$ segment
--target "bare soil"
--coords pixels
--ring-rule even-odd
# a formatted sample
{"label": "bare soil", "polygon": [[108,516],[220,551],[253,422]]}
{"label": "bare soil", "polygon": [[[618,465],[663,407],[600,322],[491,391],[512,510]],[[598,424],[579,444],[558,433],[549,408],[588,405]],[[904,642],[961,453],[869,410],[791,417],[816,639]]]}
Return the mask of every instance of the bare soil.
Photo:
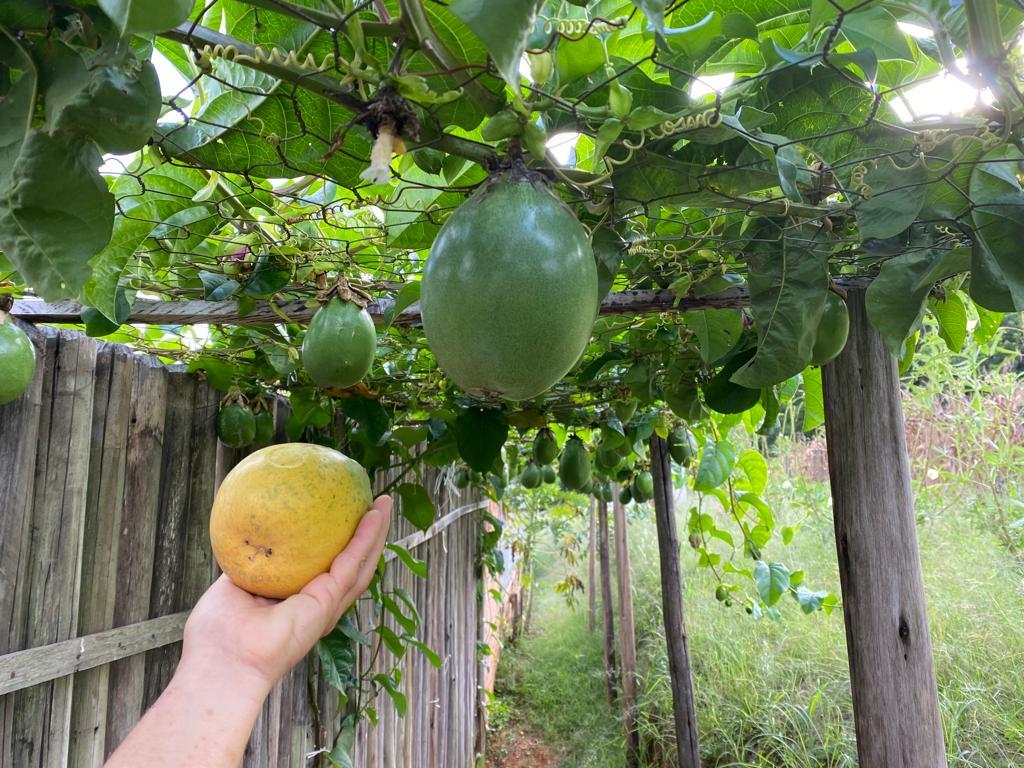
{"label": "bare soil", "polygon": [[510,722],[502,728],[488,735],[486,767],[491,768],[557,768],[562,763],[558,752],[537,735],[530,732],[528,726],[521,722]]}

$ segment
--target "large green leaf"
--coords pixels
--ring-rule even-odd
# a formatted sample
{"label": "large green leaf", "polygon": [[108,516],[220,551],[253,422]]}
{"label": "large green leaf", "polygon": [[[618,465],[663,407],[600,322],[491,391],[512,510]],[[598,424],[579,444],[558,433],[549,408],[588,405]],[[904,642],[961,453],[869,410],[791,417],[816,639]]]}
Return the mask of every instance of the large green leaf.
{"label": "large green leaf", "polygon": [[509,85],[518,90],[520,80],[519,63],[527,45],[527,41],[533,29],[540,0],[451,0],[450,10],[470,28],[485,45],[500,73]]}
{"label": "large green leaf", "polygon": [[754,571],[754,580],[763,601],[767,606],[774,606],[790,587],[790,572],[784,564],[774,562],[769,564],[759,559],[755,564]]}
{"label": "large green leaf", "polygon": [[881,239],[895,236],[907,229],[917,218],[925,201],[927,190],[928,173],[924,163],[908,155],[903,161],[906,165],[900,165],[891,157],[885,157],[871,163],[864,177],[864,184],[870,191],[864,190],[862,199],[857,202],[854,209],[856,213],[861,237]]}
{"label": "large green leaf", "polygon": [[875,6],[846,15],[843,19],[841,29],[844,36],[859,49],[871,49],[879,59],[896,59],[913,60],[913,54],[905,34],[897,25],[897,19],[885,7]]}
{"label": "large green leaf", "polygon": [[150,138],[160,110],[161,100],[160,85],[154,65],[147,61],[140,61],[129,46],[119,50],[103,49],[85,56],[66,44],[55,43],[47,62],[46,119],[44,127],[48,132],[65,131],[84,134],[97,143],[104,151],[123,154],[139,149]]}
{"label": "large green leaf", "polygon": [[[81,139],[55,138],[39,130],[31,130],[25,138],[4,184],[0,185],[0,248],[18,269],[24,279],[44,297],[51,300],[74,296],[81,290],[90,274],[88,260],[109,242],[113,222],[114,200],[97,170],[103,159],[94,144]],[[6,143],[8,122],[5,118],[0,131],[0,148]]]}
{"label": "large green leaf", "polygon": [[140,34],[149,34],[166,31],[185,21],[192,9],[193,4],[192,0],[98,0],[99,5],[106,15],[116,24],[123,35]]}
{"label": "large green leaf", "polygon": [[411,483],[402,483],[395,489],[401,500],[400,508],[402,515],[419,530],[426,531],[432,525],[436,512],[434,504],[423,485]]}
{"label": "large green leaf", "polygon": [[728,441],[722,440],[715,443],[707,442],[702,450],[699,465],[693,481],[694,489],[700,492],[707,492],[719,487],[727,480],[736,464],[737,456],[734,448]]}
{"label": "large green leaf", "polygon": [[508,434],[508,421],[503,412],[491,409],[471,408],[460,413],[455,422],[456,441],[458,446],[459,453],[468,466],[479,472],[485,473],[490,471],[500,453]]}
{"label": "large green leaf", "polygon": [[935,282],[966,270],[970,253],[966,248],[940,249],[923,248],[886,260],[877,276],[866,291],[866,306],[869,319],[882,336],[893,355],[899,356],[903,348],[904,341],[920,323],[926,299]]}
{"label": "large green leaf", "polygon": [[985,284],[1006,290],[1002,297],[975,294],[996,292],[972,290],[972,297],[986,308],[1001,311],[1024,311],[1024,260],[1020,256],[1021,246],[1024,242],[1024,219],[1020,216],[1024,206],[1024,193],[1018,177],[1023,157],[1017,147],[1006,145],[986,153],[971,175],[970,196],[974,205],[971,214],[977,240],[983,252]]}
{"label": "large green leaf", "polygon": [[713,309],[686,313],[684,317],[687,326],[693,330],[698,339],[701,359],[708,364],[714,364],[735,347],[743,328],[742,311],[734,309]]}
{"label": "large green leaf", "polygon": [[805,227],[783,232],[780,238],[761,240],[748,258],[748,281],[751,297],[751,307],[758,333],[758,350],[753,359],[731,377],[733,382],[751,388],[759,388],[783,381],[801,372],[810,361],[828,289],[828,254],[816,240],[816,230]]}

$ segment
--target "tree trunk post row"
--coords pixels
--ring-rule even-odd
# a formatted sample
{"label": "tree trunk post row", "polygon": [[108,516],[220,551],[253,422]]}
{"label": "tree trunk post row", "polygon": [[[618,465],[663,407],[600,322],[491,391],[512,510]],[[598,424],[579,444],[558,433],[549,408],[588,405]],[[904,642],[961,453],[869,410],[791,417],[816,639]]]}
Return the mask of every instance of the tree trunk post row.
{"label": "tree trunk post row", "polygon": [[897,365],[877,331],[868,324],[863,290],[849,290],[850,334],[844,351],[822,371],[829,469],[860,768],[944,768],[947,764],[942,732],[918,545]]}
{"label": "tree trunk post row", "polygon": [[683,587],[679,556],[680,547],[675,516],[671,466],[667,442],[654,434],[650,440],[650,448],[654,486],[654,501],[659,553],[663,613],[672,695],[677,747],[678,768],[700,768],[701,764],[683,602]]}

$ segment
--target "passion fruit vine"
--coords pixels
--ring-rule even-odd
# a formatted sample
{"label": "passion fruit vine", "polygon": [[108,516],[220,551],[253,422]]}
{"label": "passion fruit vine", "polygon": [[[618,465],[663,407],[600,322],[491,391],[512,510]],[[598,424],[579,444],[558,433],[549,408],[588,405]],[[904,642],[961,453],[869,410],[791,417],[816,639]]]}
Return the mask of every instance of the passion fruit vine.
{"label": "passion fruit vine", "polygon": [[587,233],[568,207],[551,192],[543,178],[520,167],[493,178],[470,197],[444,224],[432,247],[423,276],[420,301],[425,334],[438,363],[452,381],[471,394],[520,401],[540,395],[565,375],[580,357],[590,337],[598,294],[597,268]]}

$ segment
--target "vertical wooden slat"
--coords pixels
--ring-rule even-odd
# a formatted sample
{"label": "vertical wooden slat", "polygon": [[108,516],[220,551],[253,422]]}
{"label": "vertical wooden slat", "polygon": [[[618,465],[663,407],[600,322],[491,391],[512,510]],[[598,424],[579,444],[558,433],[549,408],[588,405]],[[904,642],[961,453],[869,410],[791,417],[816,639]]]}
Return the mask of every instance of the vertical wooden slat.
{"label": "vertical wooden slat", "polygon": [[[195,377],[183,371],[173,371],[167,375],[165,418],[160,491],[148,618],[155,618],[173,613],[179,607],[184,575],[187,532],[187,518],[192,465],[191,455],[193,416],[196,390]],[[153,703],[169,682],[180,655],[181,643],[174,643],[146,653],[145,660],[143,711]]]}
{"label": "vertical wooden slat", "polygon": [[191,455],[191,466],[186,533],[184,577],[177,610],[190,610],[215,578],[217,569],[210,546],[209,527],[209,515],[214,496],[217,444],[215,419],[219,398],[218,392],[204,382],[197,382],[192,418]]}
{"label": "vertical wooden slat", "polygon": [[677,747],[677,761],[679,768],[700,768],[701,763],[683,600],[683,585],[679,562],[679,542],[675,514],[671,465],[667,442],[655,434],[650,441],[656,524],[658,539],[663,618],[665,630]]}
{"label": "vertical wooden slat", "polygon": [[[19,324],[29,335],[36,347],[37,364],[35,375],[28,389],[19,399],[0,407],[0,554],[0,655],[26,648],[27,614],[26,586],[31,525],[35,488],[35,470],[39,443],[44,457],[46,440],[40,441],[40,426],[45,404],[47,425],[50,411],[49,402],[56,351],[56,339]],[[14,695],[0,696],[0,765],[14,765]]]}
{"label": "vertical wooden slat", "polygon": [[592,496],[589,506],[588,568],[588,632],[594,633],[596,625],[596,545],[596,501]]}
{"label": "vertical wooden slat", "polygon": [[607,502],[602,499],[598,504],[599,552],[602,599],[601,609],[603,618],[604,634],[604,653],[606,684],[606,694],[609,705],[613,705],[617,697],[618,685],[618,672],[616,663],[614,619],[614,607],[612,602],[611,569],[609,549],[609,536]]}
{"label": "vertical wooden slat", "polygon": [[944,768],[947,763],[937,692],[917,536],[914,503],[897,365],[878,332],[868,321],[863,290],[849,290],[850,335],[843,352],[823,369],[823,383],[828,459],[860,768]]}
{"label": "vertical wooden slat", "polygon": [[[167,384],[167,371],[155,358],[137,357],[129,427],[124,499],[118,554],[117,576],[119,588],[115,601],[114,618],[116,626],[142,621],[149,613],[160,491],[161,461],[164,433]],[[144,696],[145,658],[141,655],[115,662],[110,669],[110,695],[106,749],[108,755],[118,746],[141,716]]]}
{"label": "vertical wooden slat", "polygon": [[637,671],[636,642],[634,624],[630,559],[628,545],[628,533],[624,506],[616,495],[613,501],[613,513],[615,528],[616,578],[619,602],[622,702],[626,735],[626,768],[635,768],[639,763],[639,733],[637,729]]}
{"label": "vertical wooden slat", "polygon": [[[37,463],[35,495],[27,581],[24,586],[29,607],[28,628],[25,639],[28,648],[76,637],[77,631],[82,544],[89,475],[96,346],[88,337],[67,334],[59,338],[51,392],[49,430],[38,437],[48,443],[45,463]],[[15,765],[65,766],[69,753],[73,677],[66,677],[16,693],[14,699]]]}
{"label": "vertical wooden slat", "polygon": [[[114,344],[102,344],[98,350],[94,401],[88,499],[83,545],[81,596],[79,610],[79,634],[88,634],[113,628],[114,602],[118,587],[116,576],[117,553],[123,498],[128,426],[134,366],[130,349]],[[98,768],[103,765],[108,703],[109,666],[105,665],[75,675],[72,709],[72,731],[69,764],[75,768]]]}

